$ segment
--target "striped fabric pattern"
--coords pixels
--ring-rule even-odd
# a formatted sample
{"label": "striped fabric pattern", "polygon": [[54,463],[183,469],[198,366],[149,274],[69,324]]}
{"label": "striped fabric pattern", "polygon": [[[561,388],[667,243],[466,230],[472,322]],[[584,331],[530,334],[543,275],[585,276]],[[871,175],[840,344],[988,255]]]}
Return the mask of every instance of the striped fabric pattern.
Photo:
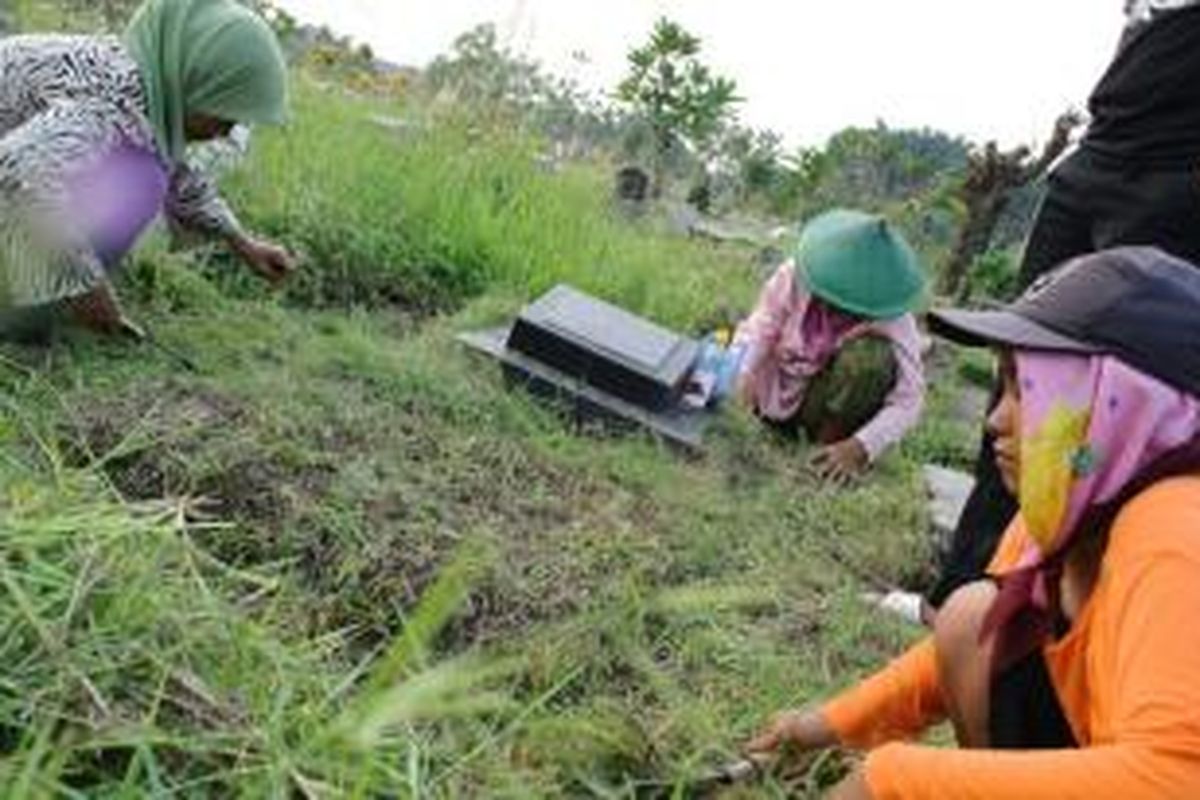
{"label": "striped fabric pattern", "polygon": [[[104,267],[66,212],[68,182],[73,175],[122,145],[158,152],[148,120],[138,67],[116,37],[101,36],[34,35],[0,39],[0,304],[21,307],[40,305],[86,293],[105,277]],[[164,210],[174,228],[209,236],[226,236],[239,230],[238,222],[205,174],[189,165],[163,162],[171,181]]]}

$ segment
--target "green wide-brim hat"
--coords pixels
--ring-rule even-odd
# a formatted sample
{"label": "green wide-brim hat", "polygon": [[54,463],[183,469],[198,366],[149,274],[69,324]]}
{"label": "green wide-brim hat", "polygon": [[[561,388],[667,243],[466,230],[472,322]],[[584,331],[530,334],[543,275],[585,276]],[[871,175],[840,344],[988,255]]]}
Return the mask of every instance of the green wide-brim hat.
{"label": "green wide-brim hat", "polygon": [[895,319],[915,309],[924,291],[925,280],[918,256],[909,244],[883,217],[853,210],[838,209],[824,213],[808,222],[801,232],[795,255],[797,269],[811,293],[832,306],[859,316],[878,320]]}

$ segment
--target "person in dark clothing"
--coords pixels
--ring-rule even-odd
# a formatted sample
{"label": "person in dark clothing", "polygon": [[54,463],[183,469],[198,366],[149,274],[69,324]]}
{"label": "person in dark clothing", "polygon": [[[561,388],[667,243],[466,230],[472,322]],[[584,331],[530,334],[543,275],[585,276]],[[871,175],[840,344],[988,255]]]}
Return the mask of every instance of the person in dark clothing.
{"label": "person in dark clothing", "polygon": [[[1128,20],[1115,57],[1089,98],[1090,124],[1077,149],[1053,170],[1024,253],[1019,282],[1022,290],[1053,268],[1078,255],[1122,245],[1153,245],[1194,264],[1200,264],[1200,0],[1127,0],[1125,9]],[[985,435],[976,466],[976,487],[967,502],[942,565],[939,581],[926,598],[932,607],[939,607],[955,589],[980,578],[993,554],[1002,533],[1017,510],[1016,501],[1004,487],[995,463],[992,437]]]}

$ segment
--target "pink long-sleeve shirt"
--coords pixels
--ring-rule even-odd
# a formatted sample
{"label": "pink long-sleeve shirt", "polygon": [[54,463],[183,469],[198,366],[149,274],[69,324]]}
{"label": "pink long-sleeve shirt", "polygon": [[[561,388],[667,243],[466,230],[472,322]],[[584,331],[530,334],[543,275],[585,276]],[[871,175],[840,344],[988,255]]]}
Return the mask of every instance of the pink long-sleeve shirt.
{"label": "pink long-sleeve shirt", "polygon": [[[802,346],[802,323],[812,295],[796,280],[794,263],[790,261],[783,264],[765,284],[754,312],[738,326],[734,342],[748,348],[738,383],[759,412],[770,419],[785,420],[796,414],[802,403],[808,378],[780,368],[788,352],[799,352]],[[906,314],[893,320],[867,321],[848,332],[836,346],[841,346],[848,338],[870,333],[886,338],[892,345],[898,367],[897,380],[879,412],[854,435],[873,462],[918,422],[924,401],[925,387],[920,348],[920,336],[913,314]]]}

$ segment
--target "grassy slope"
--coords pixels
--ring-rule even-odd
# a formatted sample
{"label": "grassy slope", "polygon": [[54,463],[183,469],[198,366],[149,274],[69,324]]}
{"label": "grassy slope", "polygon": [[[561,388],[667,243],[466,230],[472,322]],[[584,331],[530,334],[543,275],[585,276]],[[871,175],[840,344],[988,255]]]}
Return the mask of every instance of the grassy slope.
{"label": "grassy slope", "polygon": [[[945,420],[953,387],[937,385],[933,419],[861,489],[836,494],[811,483],[796,448],[772,442],[744,417],[726,419],[707,458],[685,460],[646,440],[573,436],[554,415],[505,390],[493,369],[457,350],[453,332],[500,319],[558,280],[566,280],[677,327],[693,330],[752,300],[756,276],[746,253],[664,238],[610,218],[598,173],[578,167],[556,176],[537,171],[531,144],[499,120],[439,118],[401,142],[365,120],[379,109],[307,89],[291,130],[259,137],[251,163],[229,182],[229,195],[253,226],[279,235],[307,254],[306,274],[281,298],[267,297],[218,257],[172,255],[153,245],[139,256],[122,289],[162,341],[199,361],[199,374],[184,373],[167,356],[72,337],[47,351],[0,351],[0,672],[0,780],[11,793],[127,796],[148,793],[341,796],[544,796],[616,794],[636,777],[670,778],[730,750],[775,708],[829,691],[897,649],[908,634],[863,612],[853,599],[866,578],[897,582],[920,570],[927,547],[915,462],[926,456],[960,460],[969,450],[962,427]],[[196,507],[162,498],[206,498]]]}

